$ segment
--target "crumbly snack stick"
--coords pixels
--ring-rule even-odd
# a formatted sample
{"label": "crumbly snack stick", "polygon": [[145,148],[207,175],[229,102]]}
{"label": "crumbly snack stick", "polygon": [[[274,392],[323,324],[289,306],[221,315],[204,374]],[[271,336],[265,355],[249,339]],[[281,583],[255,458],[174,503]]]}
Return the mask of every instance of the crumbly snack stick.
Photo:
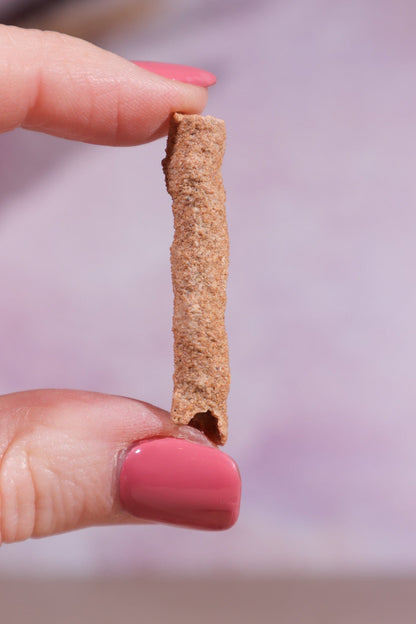
{"label": "crumbly snack stick", "polygon": [[226,135],[224,122],[213,117],[175,113],[171,121],[165,157],[162,163],[168,191],[172,198],[175,231],[171,252],[171,264],[174,295],[173,330],[174,338],[174,386],[171,413],[174,422],[193,426],[205,432],[207,436],[218,444],[224,444],[227,438],[227,419],[226,404],[230,382],[227,338],[224,321],[229,257],[229,243],[225,207],[225,194],[221,174]]}

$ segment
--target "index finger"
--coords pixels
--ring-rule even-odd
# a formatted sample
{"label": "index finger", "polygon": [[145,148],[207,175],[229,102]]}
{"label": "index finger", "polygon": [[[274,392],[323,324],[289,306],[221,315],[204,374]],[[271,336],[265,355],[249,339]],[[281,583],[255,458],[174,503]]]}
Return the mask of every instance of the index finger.
{"label": "index finger", "polygon": [[175,111],[187,113],[200,113],[207,101],[207,92],[205,88],[168,79],[140,67],[112,53],[99,48],[90,43],[67,35],[0,25],[0,133],[19,127],[35,130],[65,138],[91,143],[113,145],[135,145],[151,141],[167,133],[169,116]]}

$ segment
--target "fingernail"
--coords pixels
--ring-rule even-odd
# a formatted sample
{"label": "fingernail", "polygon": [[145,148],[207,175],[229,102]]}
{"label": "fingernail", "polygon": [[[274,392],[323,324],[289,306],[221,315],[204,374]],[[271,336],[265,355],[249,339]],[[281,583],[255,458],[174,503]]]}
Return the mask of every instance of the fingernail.
{"label": "fingernail", "polygon": [[134,64],[147,70],[170,79],[199,86],[206,87],[213,86],[216,82],[216,76],[213,74],[202,69],[184,65],[149,61],[132,61]]}
{"label": "fingernail", "polygon": [[229,529],[236,521],[239,513],[241,490],[241,480],[237,465],[229,456],[215,448],[176,438],[156,438],[143,441],[134,446],[125,459],[120,474],[120,497],[123,508],[128,512],[138,518],[196,529],[219,530]]}

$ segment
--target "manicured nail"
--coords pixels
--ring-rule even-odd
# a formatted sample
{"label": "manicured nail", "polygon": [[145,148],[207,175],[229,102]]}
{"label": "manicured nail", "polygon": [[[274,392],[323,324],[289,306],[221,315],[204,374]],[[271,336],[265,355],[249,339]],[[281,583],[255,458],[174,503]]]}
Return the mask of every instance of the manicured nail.
{"label": "manicured nail", "polygon": [[229,456],[215,448],[176,438],[156,438],[143,441],[134,446],[125,459],[120,474],[120,498],[123,508],[132,515],[143,519],[197,529],[218,530],[228,529],[236,522],[239,513],[241,490],[241,480],[237,465]]}
{"label": "manicured nail", "polygon": [[206,87],[213,86],[216,82],[216,75],[201,69],[189,66],[167,63],[148,61],[133,61],[134,64],[147,70],[170,79],[199,86]]}

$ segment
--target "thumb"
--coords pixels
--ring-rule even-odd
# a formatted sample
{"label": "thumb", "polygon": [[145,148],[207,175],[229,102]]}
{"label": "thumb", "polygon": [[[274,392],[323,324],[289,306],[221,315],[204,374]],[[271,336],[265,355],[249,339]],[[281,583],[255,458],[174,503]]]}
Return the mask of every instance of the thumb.
{"label": "thumb", "polygon": [[229,528],[237,520],[240,498],[240,476],[233,460],[215,447],[198,431],[188,427],[174,425],[166,412],[150,405],[130,399],[93,393],[61,390],[39,390],[0,396],[0,541],[7,543],[49,535],[95,525],[150,521],[167,523],[194,528],[219,530]]}

